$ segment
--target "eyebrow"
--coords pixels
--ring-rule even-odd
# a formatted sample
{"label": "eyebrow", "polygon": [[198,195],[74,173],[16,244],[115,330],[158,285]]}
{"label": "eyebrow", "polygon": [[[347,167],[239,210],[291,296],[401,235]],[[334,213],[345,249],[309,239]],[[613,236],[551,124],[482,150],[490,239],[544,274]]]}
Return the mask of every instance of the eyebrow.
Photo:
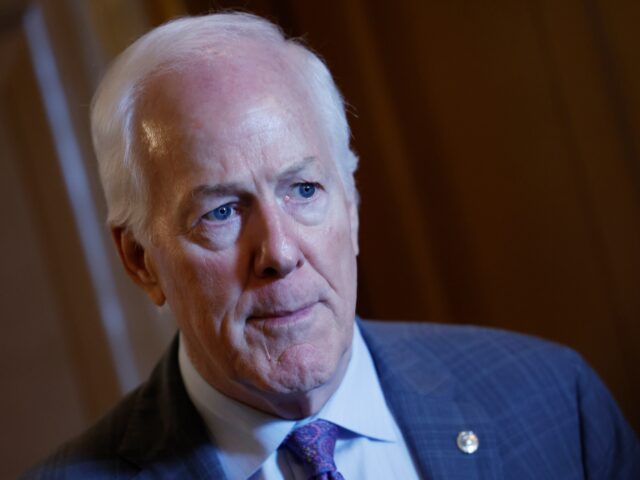
{"label": "eyebrow", "polygon": [[317,160],[317,157],[313,156],[303,157],[303,160],[295,164],[288,168],[283,172],[279,176],[280,178],[294,176],[307,168]]}
{"label": "eyebrow", "polygon": [[231,182],[214,185],[201,185],[192,190],[187,197],[191,200],[202,197],[217,196],[225,196],[233,194],[243,190],[242,184],[238,182]]}

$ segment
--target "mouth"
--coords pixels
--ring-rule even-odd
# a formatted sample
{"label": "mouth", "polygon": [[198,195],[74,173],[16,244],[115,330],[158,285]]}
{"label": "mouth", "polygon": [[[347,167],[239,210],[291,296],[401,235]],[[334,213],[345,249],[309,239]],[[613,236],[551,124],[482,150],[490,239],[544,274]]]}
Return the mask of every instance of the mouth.
{"label": "mouth", "polygon": [[270,326],[282,326],[297,322],[308,317],[317,302],[312,302],[293,309],[281,309],[260,311],[255,313],[248,318],[248,321],[254,321],[261,322]]}

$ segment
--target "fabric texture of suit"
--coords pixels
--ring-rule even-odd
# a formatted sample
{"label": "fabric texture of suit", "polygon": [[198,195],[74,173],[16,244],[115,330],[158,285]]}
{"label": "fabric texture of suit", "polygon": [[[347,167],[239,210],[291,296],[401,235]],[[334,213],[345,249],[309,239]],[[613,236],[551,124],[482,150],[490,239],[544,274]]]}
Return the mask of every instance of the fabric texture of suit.
{"label": "fabric texture of suit", "polygon": [[[360,326],[375,363],[386,399],[404,435],[421,476],[430,480],[483,479],[612,479],[640,480],[640,444],[605,387],[580,357],[570,349],[531,337],[490,329],[415,323],[362,322]],[[225,479],[224,474],[203,423],[189,399],[179,373],[176,340],[148,381],[128,396],[95,426],[25,475],[24,479],[201,479]],[[481,444],[474,454],[464,454],[456,446],[457,433],[473,429]]]}

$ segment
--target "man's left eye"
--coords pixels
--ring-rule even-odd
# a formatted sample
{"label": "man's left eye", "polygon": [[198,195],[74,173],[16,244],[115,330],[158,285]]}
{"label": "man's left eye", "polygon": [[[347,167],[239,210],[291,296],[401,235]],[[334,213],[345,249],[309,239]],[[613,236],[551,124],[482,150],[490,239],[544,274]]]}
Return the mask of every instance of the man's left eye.
{"label": "man's left eye", "polygon": [[296,193],[301,197],[306,199],[310,198],[315,195],[317,188],[316,184],[308,182],[304,182],[306,183],[301,183],[296,185]]}

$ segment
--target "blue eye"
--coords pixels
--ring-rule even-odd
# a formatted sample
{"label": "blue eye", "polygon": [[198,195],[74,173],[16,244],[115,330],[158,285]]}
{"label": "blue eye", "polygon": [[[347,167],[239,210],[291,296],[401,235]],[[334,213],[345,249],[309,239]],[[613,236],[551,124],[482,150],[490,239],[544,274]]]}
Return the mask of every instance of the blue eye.
{"label": "blue eye", "polygon": [[226,204],[209,211],[202,217],[208,220],[212,220],[214,219],[218,221],[223,221],[229,218],[232,214],[234,210],[231,204]]}
{"label": "blue eye", "polygon": [[306,198],[311,198],[316,192],[316,185],[312,183],[302,183],[297,186],[298,193],[299,193],[301,197]]}

